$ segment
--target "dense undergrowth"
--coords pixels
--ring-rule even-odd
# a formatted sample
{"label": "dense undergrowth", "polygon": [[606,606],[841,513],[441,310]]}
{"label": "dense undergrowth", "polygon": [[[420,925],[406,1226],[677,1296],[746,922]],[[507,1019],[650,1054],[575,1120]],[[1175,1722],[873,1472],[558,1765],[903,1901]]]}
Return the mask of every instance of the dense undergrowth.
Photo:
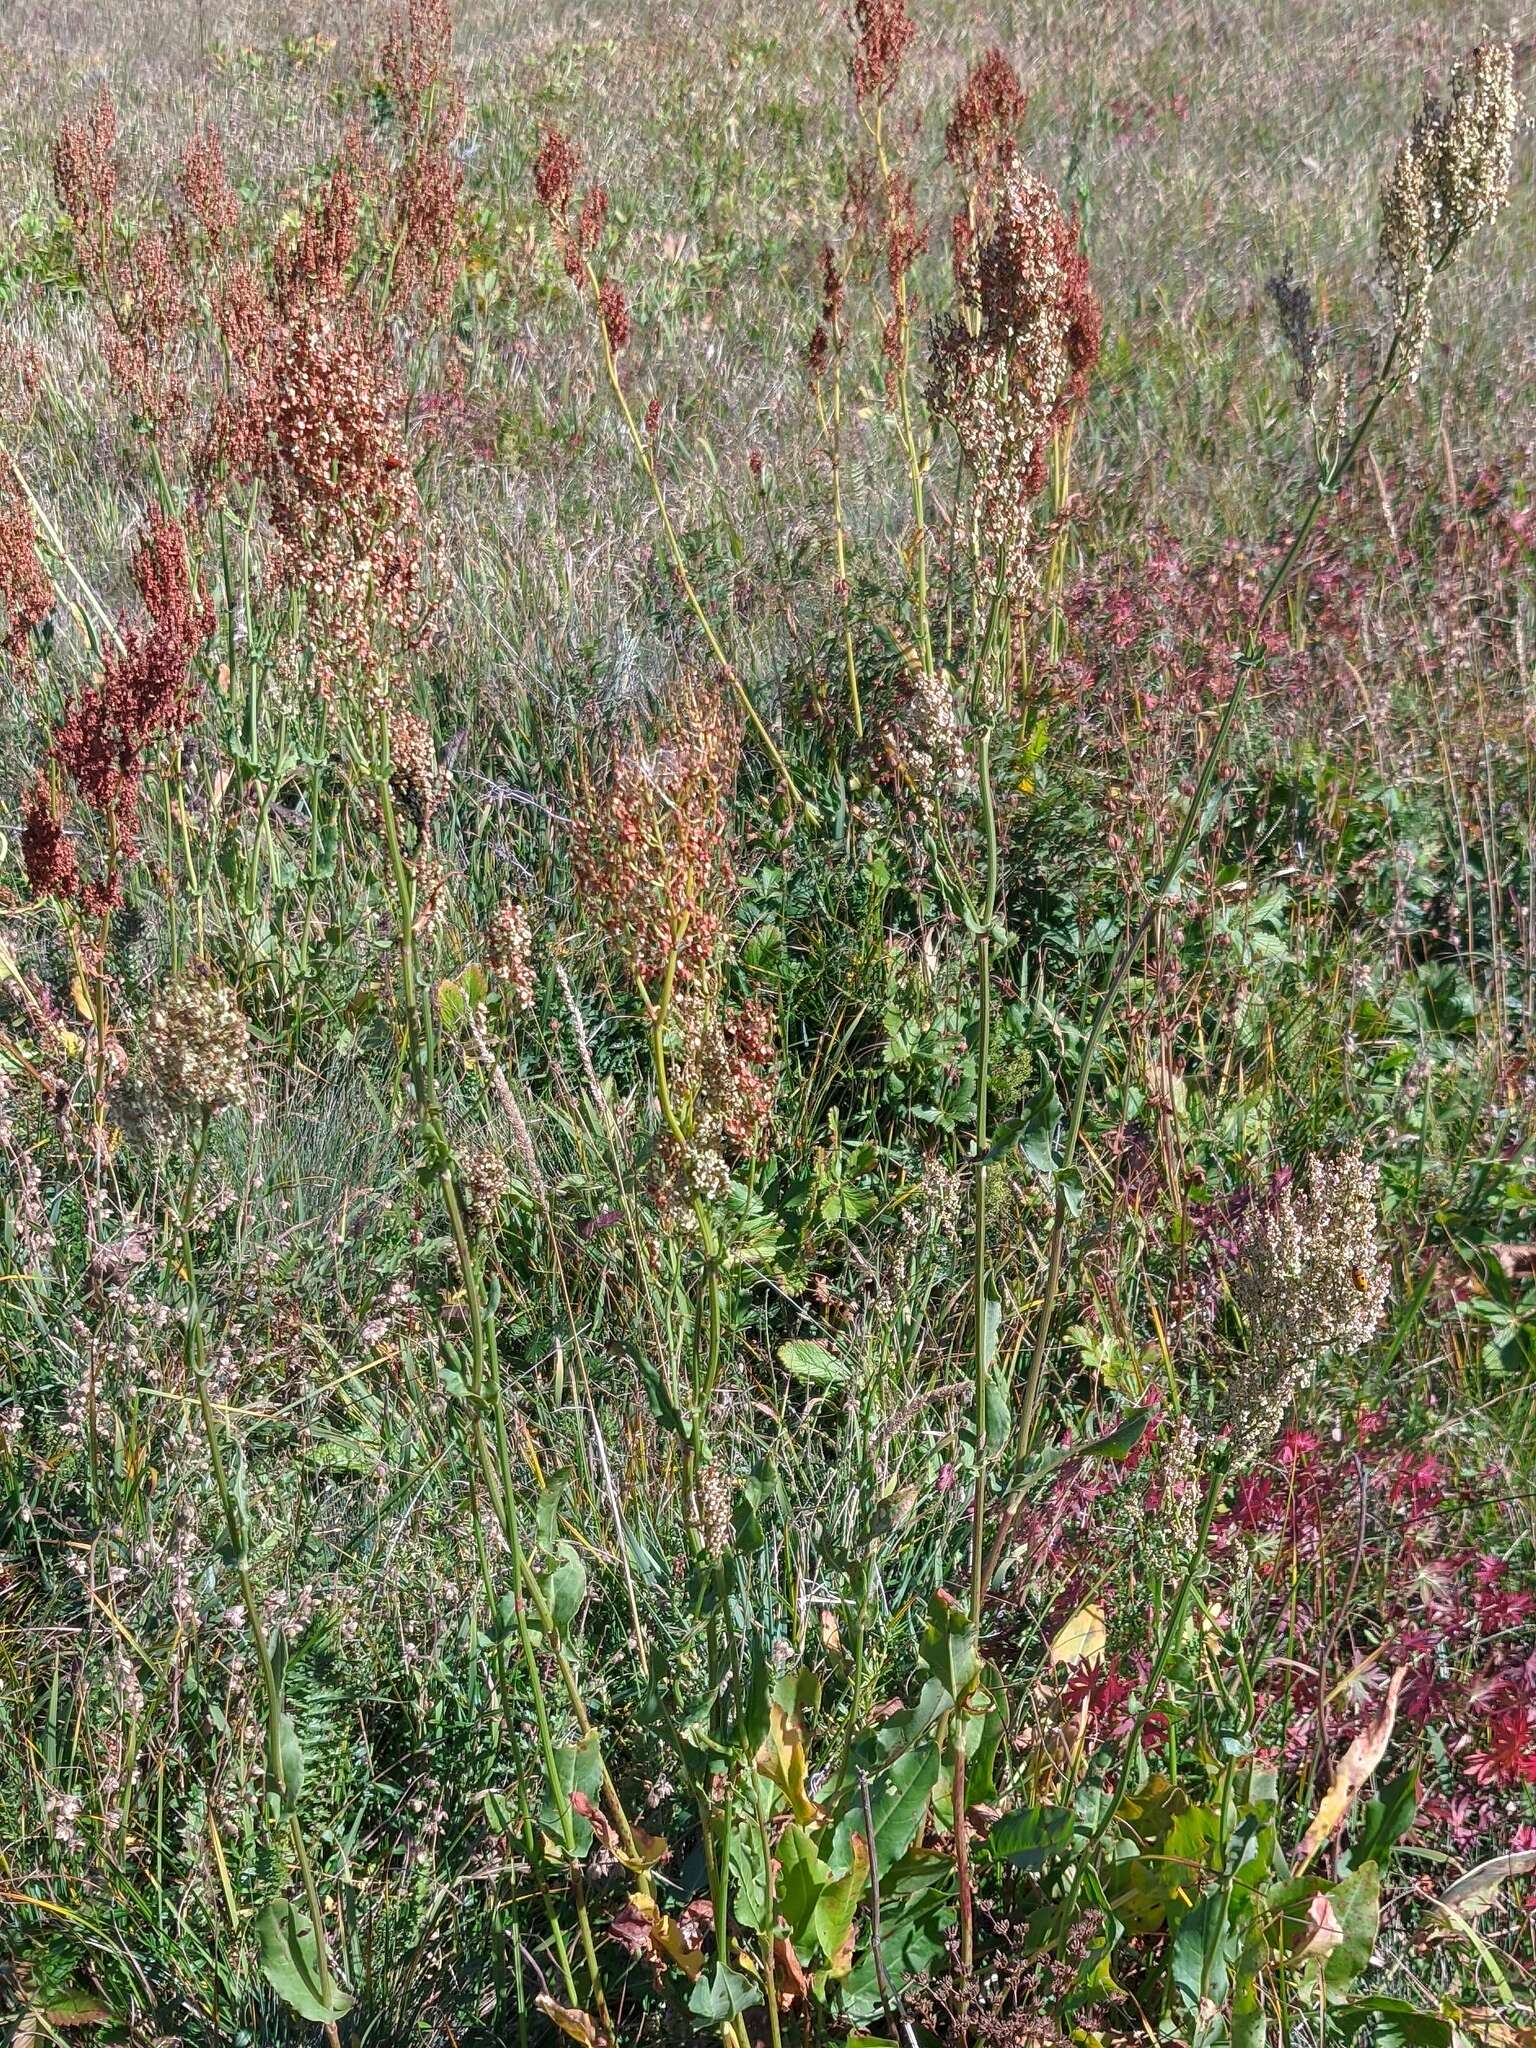
{"label": "dense undergrowth", "polygon": [[[949,106],[925,105],[903,0],[857,0],[836,204],[802,250],[803,331],[783,364],[804,431],[725,466],[646,350],[660,288],[628,267],[630,199],[585,172],[577,123],[529,129],[519,199],[482,189],[442,7],[416,0],[330,96],[335,139],[294,200],[233,179],[217,129],[200,123],[154,180],[130,184],[106,93],[59,132],[53,210],[24,221],[0,283],[31,324],[4,352],[0,524],[7,858],[0,880],[0,1993],[14,2040],[659,2043],[1512,2043],[1530,2040],[1536,1826],[1535,1363],[1533,509],[1520,452],[1426,429],[1443,274],[1514,261],[1497,228],[1522,127],[1507,47],[1480,46],[1384,155],[1379,278],[1269,281],[1271,498],[1251,526],[1155,518],[1095,425],[1148,404],[1169,339],[1095,289],[1091,188],[1064,204],[1015,69],[993,51]],[[551,482],[541,548],[465,518],[464,480],[515,465]],[[109,473],[120,521],[85,532],[86,472]],[[613,622],[583,635],[578,585],[617,590]],[[497,688],[464,682],[466,639],[502,666]]]}

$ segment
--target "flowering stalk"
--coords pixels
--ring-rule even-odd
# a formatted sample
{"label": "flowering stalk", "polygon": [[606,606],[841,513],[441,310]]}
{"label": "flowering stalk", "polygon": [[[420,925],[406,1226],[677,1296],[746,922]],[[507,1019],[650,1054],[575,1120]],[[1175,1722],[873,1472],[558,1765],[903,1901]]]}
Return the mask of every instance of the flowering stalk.
{"label": "flowering stalk", "polygon": [[[830,245],[822,256],[824,286],[822,319],[812,337],[808,355],[818,422],[828,454],[831,482],[837,596],[841,608],[849,707],[856,741],[862,739],[864,727],[850,608],[846,523],[843,499],[843,360],[846,340],[843,324],[844,283]],[[823,388],[823,373],[830,369],[830,407]]]}
{"label": "flowering stalk", "polygon": [[870,129],[888,212],[889,272],[894,304],[886,351],[895,383],[900,440],[906,464],[913,522],[912,549],[913,599],[917,634],[926,674],[934,671],[934,654],[928,595],[928,534],[925,497],[925,459],[917,442],[911,386],[911,314],[908,285],[911,257],[917,253],[916,246],[909,247],[903,214],[910,197],[891,167],[885,135],[883,94],[876,97]]}

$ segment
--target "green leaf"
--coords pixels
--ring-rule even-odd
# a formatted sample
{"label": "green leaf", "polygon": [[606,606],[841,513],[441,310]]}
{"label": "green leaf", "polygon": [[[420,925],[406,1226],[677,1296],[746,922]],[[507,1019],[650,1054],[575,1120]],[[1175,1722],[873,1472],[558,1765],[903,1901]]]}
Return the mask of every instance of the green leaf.
{"label": "green leaf", "polygon": [[830,1871],[820,1858],[810,1836],[803,1827],[796,1823],[790,1825],[778,1843],[776,1853],[779,1869],[776,1902],[796,1947],[803,1952],[806,1934],[812,1928],[817,1909],[831,1879]]}
{"label": "green leaf", "polygon": [[761,2003],[761,1992],[750,1980],[718,1961],[713,1972],[701,1975],[693,1987],[688,2001],[689,2011],[706,2024],[718,2025]]}
{"label": "green leaf", "polygon": [[283,1783],[272,1788],[281,1799],[283,1811],[290,1813],[296,1809],[302,1795],[305,1779],[305,1763],[303,1749],[294,1722],[285,1711],[280,1717],[278,1725],[278,1746]]}
{"label": "green leaf", "polygon": [[1267,2019],[1257,1982],[1245,1979],[1234,1991],[1231,2018],[1231,2048],[1265,2048]]}
{"label": "green leaf", "polygon": [[780,1344],[777,1354],[779,1362],[792,1377],[816,1385],[833,1386],[845,1384],[849,1376],[849,1367],[824,1345],[813,1340],[793,1339]]}
{"label": "green leaf", "polygon": [[[908,1752],[870,1782],[868,1795],[875,1836],[872,1848],[879,1872],[885,1873],[909,1850],[923,1819],[940,1772],[940,1759],[936,1746]],[[843,1874],[853,1867],[852,1836],[865,1834],[864,1803],[856,1792],[838,1824],[830,1859],[834,1874]]]}
{"label": "green leaf", "polygon": [[1224,1889],[1214,1889],[1206,1893],[1180,1923],[1173,1941],[1170,1962],[1170,1976],[1188,2011],[1197,2013],[1206,1998],[1219,2005],[1226,2000],[1228,1977],[1224,1946],[1227,1922],[1228,1896]]}
{"label": "green leaf", "polygon": [[975,1635],[966,1610],[941,1593],[936,1592],[929,1601],[928,1622],[922,1636],[921,1651],[924,1668],[942,1683],[955,1703],[962,1702],[972,1687],[980,1667]]}
{"label": "green leaf", "polygon": [[[899,1994],[910,1979],[929,1970],[945,1951],[947,1933],[955,1918],[953,1905],[933,1890],[924,1890],[909,1902],[893,1903],[882,1913],[882,1958],[893,1989]],[[884,2006],[872,1949],[865,1952],[843,1982],[843,2011],[855,2023],[876,2019]]]}
{"label": "green leaf", "polygon": [[570,1830],[569,1846],[578,1859],[585,1857],[594,1838],[591,1823],[585,1816],[571,1809],[571,1795],[577,1791],[595,1805],[602,1786],[602,1765],[598,1737],[595,1731],[579,1744],[567,1745],[556,1750],[555,1759],[560,1791],[559,1807],[548,1791],[540,1808],[540,1824],[546,1834],[563,1848],[567,1847],[567,1826]]}
{"label": "green leaf", "polygon": [[1450,2048],[1455,2037],[1452,2025],[1437,2015],[1426,2011],[1401,1998],[1382,1996],[1349,2002],[1332,2016],[1331,2030],[1348,2040],[1372,2023],[1374,2048]]}
{"label": "green leaf", "polygon": [[543,1588],[555,1629],[563,1633],[579,1611],[586,1596],[587,1584],[586,1570],[578,1554],[569,1542],[563,1541],[557,1546],[556,1561],[543,1578]]}
{"label": "green leaf", "polygon": [[1328,1896],[1342,1931],[1342,1939],[1324,1963],[1324,1981],[1330,1995],[1342,1994],[1367,1966],[1376,1940],[1380,1911],[1380,1869],[1373,1861],[1362,1864],[1333,1887]]}
{"label": "green leaf", "polygon": [[813,1930],[823,1956],[829,1964],[836,1960],[844,1947],[868,1878],[868,1858],[861,1839],[853,1851],[853,1865],[844,1875],[827,1884],[818,1898],[813,1915]]}
{"label": "green leaf", "polygon": [[1369,1861],[1384,1863],[1390,1850],[1412,1825],[1417,1815],[1418,1770],[1414,1767],[1390,1781],[1361,1808],[1356,1837],[1350,1848],[1351,1865],[1361,1865]]}
{"label": "green leaf", "polygon": [[1084,1457],[1119,1461],[1127,1457],[1138,1447],[1151,1421],[1151,1409],[1142,1408],[1133,1411],[1111,1432],[1083,1447],[1078,1454]]}
{"label": "green leaf", "polygon": [[574,1467],[564,1466],[551,1473],[539,1496],[535,1516],[536,1529],[540,1548],[547,1552],[554,1551],[558,1538],[558,1519],[563,1500],[574,1476]]}
{"label": "green leaf", "polygon": [[326,1972],[322,1965],[320,1946],[309,1920],[292,1901],[284,1898],[271,1901],[255,1922],[263,1973],[276,1992],[303,2018],[320,2023],[334,2022],[350,2009],[352,2002],[331,1977],[328,1998],[323,1988]]}
{"label": "green leaf", "polygon": [[1074,1830],[1074,1817],[1069,1810],[1051,1806],[1029,1806],[1005,1815],[989,1830],[984,1843],[984,1852],[993,1862],[1007,1861],[1024,1871],[1037,1872],[1071,1848]]}
{"label": "green leaf", "polygon": [[1051,1139],[1061,1113],[1053,1078],[1047,1075],[1022,1114],[1007,1120],[999,1126],[984,1156],[986,1163],[997,1163],[1018,1150],[1034,1171],[1048,1177],[1056,1169]]}

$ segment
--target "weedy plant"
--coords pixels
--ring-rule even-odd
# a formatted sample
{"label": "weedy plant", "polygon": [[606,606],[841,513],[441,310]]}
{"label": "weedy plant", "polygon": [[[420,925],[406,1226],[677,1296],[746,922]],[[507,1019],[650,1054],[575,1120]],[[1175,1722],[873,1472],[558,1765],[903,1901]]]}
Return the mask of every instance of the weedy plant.
{"label": "weedy plant", "polygon": [[[772,462],[750,453],[744,515],[692,479],[673,394],[651,388],[630,221],[558,124],[528,139],[527,302],[634,480],[650,546],[633,594],[653,680],[637,688],[592,651],[516,705],[460,705],[446,651],[478,594],[439,509],[491,310],[474,287],[468,109],[441,0],[412,0],[338,102],[336,148],[274,228],[204,122],[160,189],[128,198],[111,99],[61,129],[52,165],[75,311],[93,325],[134,600],[116,613],[14,441],[2,458],[0,601],[30,749],[12,775],[26,888],[5,903],[0,1149],[5,1156],[4,1665],[0,1951],[18,2039],[363,2040],[943,2044],[1515,2041],[1529,2018],[1536,1724],[1530,1529],[1486,1484],[1489,1441],[1529,1451],[1532,887],[1525,642],[1532,513],[1501,475],[1422,514],[1439,536],[1422,573],[1373,436],[1422,375],[1439,281],[1508,200],[1521,117],[1509,46],[1478,46],[1415,120],[1381,188],[1379,332],[1346,341],[1289,267],[1269,283],[1302,412],[1297,501],[1217,556],[1116,538],[1112,487],[1079,482],[1115,335],[1083,217],[1033,166],[1026,86],[993,49],[943,110],[921,105],[907,0],[856,0],[841,222],[804,264],[802,531],[784,534]],[[1350,690],[1381,707],[1437,657],[1422,617],[1456,616],[1473,736],[1434,705],[1432,763],[1344,760]]]}

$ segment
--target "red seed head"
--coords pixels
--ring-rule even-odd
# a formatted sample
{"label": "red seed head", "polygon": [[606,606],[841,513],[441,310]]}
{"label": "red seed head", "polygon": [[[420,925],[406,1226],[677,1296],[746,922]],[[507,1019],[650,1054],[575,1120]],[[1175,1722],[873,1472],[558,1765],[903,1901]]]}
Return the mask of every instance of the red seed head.
{"label": "red seed head", "polygon": [[857,99],[885,101],[895,89],[907,51],[917,33],[905,0],[853,0],[851,23],[857,40],[851,62]]}

